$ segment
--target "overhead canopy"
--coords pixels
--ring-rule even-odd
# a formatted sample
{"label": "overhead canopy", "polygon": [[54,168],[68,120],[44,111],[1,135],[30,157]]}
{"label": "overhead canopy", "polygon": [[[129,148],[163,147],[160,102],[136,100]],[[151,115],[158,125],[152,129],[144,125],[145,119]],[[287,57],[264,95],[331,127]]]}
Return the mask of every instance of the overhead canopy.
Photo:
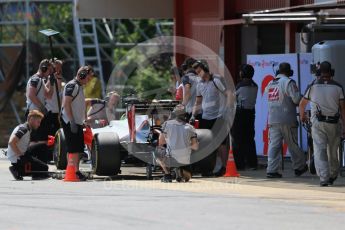
{"label": "overhead canopy", "polygon": [[174,4],[173,0],[96,0],[77,0],[76,11],[78,18],[105,18],[128,19],[136,18],[143,19],[154,18],[165,19],[169,19],[173,18],[174,12]]}
{"label": "overhead canopy", "polygon": [[206,21],[197,21],[192,24],[198,25],[202,25],[206,26],[215,25],[228,26],[244,24],[272,23],[278,23],[293,22],[297,23],[302,22],[319,24],[330,23],[345,23],[345,2],[327,2],[325,3],[318,3],[303,5],[266,10],[258,11],[242,15],[242,18],[232,19],[228,20]]}

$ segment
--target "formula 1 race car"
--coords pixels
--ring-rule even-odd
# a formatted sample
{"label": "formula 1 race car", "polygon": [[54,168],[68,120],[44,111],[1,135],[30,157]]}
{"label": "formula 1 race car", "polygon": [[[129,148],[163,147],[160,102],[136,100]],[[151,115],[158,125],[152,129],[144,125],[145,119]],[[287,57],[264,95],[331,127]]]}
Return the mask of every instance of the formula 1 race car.
{"label": "formula 1 race car", "polygon": [[[147,165],[147,177],[149,178],[152,172],[151,167],[155,163],[154,154],[158,141],[161,124],[169,118],[172,111],[179,102],[171,100],[149,101],[144,101],[133,98],[125,98],[126,111],[126,115],[124,119],[111,121],[110,124],[102,128],[92,129],[88,127],[84,129],[85,152],[91,162],[92,170],[93,173],[100,176],[113,176],[120,173],[121,164],[125,164],[134,158]],[[216,149],[212,141],[212,131],[204,129],[197,129],[199,144],[199,150],[193,153],[194,158],[194,162],[202,159],[206,157]],[[53,154],[54,161],[57,169],[64,170],[67,165],[67,153],[65,145],[65,138],[62,128],[55,134],[55,140]],[[214,168],[215,160],[210,162],[209,167]]]}

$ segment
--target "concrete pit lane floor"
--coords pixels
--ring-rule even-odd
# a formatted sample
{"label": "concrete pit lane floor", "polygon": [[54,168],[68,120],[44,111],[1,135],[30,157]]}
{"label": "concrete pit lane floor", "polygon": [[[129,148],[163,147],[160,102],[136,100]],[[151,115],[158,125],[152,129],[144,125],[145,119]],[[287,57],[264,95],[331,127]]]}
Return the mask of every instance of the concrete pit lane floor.
{"label": "concrete pit lane floor", "polygon": [[[60,180],[50,179],[39,181],[31,181],[30,177],[21,181],[14,181],[8,169],[10,163],[1,155],[0,160],[0,229],[36,229],[151,229],[255,229],[343,229],[345,225],[345,179],[340,176],[333,187],[320,188],[318,178],[307,173],[299,178],[294,177],[290,165],[286,163],[286,168],[281,179],[265,179],[265,169],[253,171],[240,171],[241,177],[237,178],[202,178],[196,175],[189,183],[160,183],[159,174],[155,174],[154,180],[145,180],[145,167],[122,167],[122,174],[111,178],[100,177],[84,182],[64,182]],[[50,166],[51,170],[55,170],[55,166]],[[84,164],[82,168],[88,169]]]}

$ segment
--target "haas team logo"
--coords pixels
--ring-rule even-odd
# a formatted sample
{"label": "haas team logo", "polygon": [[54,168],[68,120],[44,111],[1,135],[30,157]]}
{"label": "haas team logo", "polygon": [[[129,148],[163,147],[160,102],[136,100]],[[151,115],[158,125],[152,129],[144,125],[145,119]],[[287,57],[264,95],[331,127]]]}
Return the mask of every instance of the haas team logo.
{"label": "haas team logo", "polygon": [[279,88],[277,87],[273,88],[270,88],[268,92],[268,100],[271,101],[278,101],[279,99]]}

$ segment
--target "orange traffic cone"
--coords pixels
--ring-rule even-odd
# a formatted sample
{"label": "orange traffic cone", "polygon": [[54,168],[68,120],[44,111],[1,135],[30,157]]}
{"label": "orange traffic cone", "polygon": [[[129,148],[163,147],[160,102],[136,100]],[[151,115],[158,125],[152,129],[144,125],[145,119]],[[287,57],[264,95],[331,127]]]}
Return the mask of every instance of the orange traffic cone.
{"label": "orange traffic cone", "polygon": [[233,152],[231,147],[230,147],[226,169],[226,174],[225,172],[224,177],[238,177],[241,175],[239,174],[238,174],[236,166],[234,160]]}
{"label": "orange traffic cone", "polygon": [[76,174],[76,169],[74,161],[73,154],[68,153],[68,164],[66,169],[64,181],[67,182],[76,182],[80,181]]}

